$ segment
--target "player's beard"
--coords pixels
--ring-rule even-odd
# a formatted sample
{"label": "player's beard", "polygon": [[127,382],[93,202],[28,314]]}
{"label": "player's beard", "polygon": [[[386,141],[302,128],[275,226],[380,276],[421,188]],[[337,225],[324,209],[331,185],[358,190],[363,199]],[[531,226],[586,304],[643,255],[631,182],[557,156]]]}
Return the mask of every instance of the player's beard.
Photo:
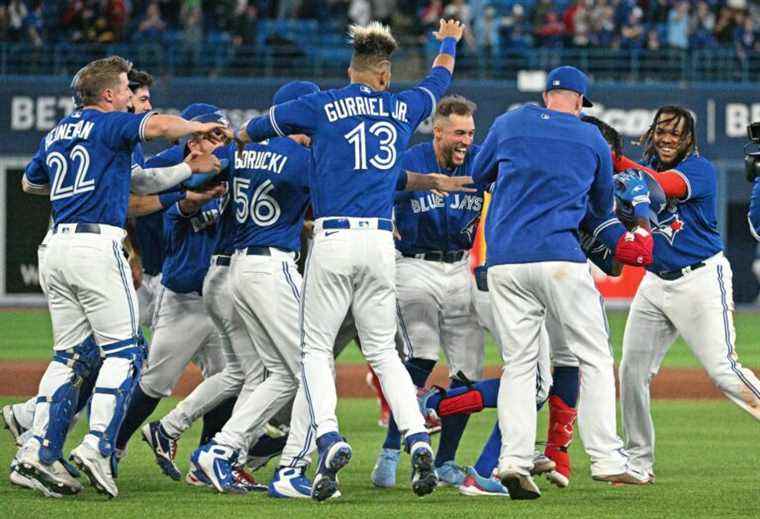
{"label": "player's beard", "polygon": [[443,157],[443,166],[448,169],[453,169],[464,163],[468,150],[467,146],[458,143],[443,148],[442,153]]}

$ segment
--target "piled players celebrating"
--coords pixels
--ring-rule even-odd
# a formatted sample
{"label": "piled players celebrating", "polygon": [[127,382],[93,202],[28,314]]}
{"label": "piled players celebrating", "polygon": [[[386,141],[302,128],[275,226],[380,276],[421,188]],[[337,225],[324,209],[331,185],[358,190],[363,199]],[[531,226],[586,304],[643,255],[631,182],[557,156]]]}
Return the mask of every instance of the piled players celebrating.
{"label": "piled players celebrating", "polygon": [[[394,417],[371,478],[376,487],[394,487],[402,444],[410,457],[413,493],[426,496],[440,484],[454,485],[464,494],[536,499],[541,493],[532,476],[544,473],[560,488],[570,482],[569,446],[576,414],[594,480],[637,485],[654,482],[654,434],[649,411],[648,385],[669,345],[681,332],[722,391],[757,418],[760,382],[734,358],[730,269],[715,225],[715,171],[697,152],[692,115],[680,107],[661,108],[645,138],[645,166],[623,157],[611,129],[581,112],[589,103],[585,74],[570,66],[549,73],[542,107],[527,105],[498,117],[481,146],[473,146],[475,103],[458,96],[443,97],[450,84],[463,25],[442,19],[436,36],[442,45],[428,76],[412,89],[390,94],[391,56],[398,46],[388,28],[376,23],[350,28],[353,51],[347,87],[324,91],[308,81],[289,82],[276,93],[270,110],[233,133],[218,108],[198,102],[177,117],[150,112],[151,77],[117,56],[89,63],[71,84],[81,104],[45,137],[23,177],[23,191],[51,197],[51,228],[40,248],[40,274],[53,322],[54,354],[33,401],[3,408],[3,419],[20,446],[12,467],[11,482],[55,498],[81,492],[80,470],[100,492],[117,497],[116,470],[138,428],[164,474],[178,481],[177,440],[200,417],[204,420],[202,442],[192,454],[186,482],[234,494],[266,489],[272,497],[327,499],[341,496],[337,474],[352,460],[352,447],[340,432],[336,412],[334,345],[348,313],[352,316],[363,353],[378,379]],[[613,365],[603,305],[590,274],[588,260],[615,276],[623,263],[648,268],[626,326],[621,374],[625,442],[617,435]],[[459,468],[454,457],[470,413],[497,406],[499,421],[474,468]],[[170,395],[187,363],[200,365],[206,379],[166,417],[143,425],[162,397]],[[485,325],[493,332],[505,362],[501,380],[481,381]],[[89,432],[67,461],[62,448],[73,419],[89,400]],[[441,346],[453,380],[449,390],[425,391],[425,385]],[[486,262],[473,277],[468,256],[479,220],[484,219]],[[550,426],[546,452],[535,454],[536,411],[549,400]],[[246,473],[279,453],[280,461],[268,488]],[[415,128],[433,114],[434,141],[405,150]],[[433,454],[424,420],[435,413],[444,419],[438,455]],[[146,162],[139,143],[160,137],[175,143]],[[287,437],[272,437],[268,423],[292,407]],[[303,232],[313,238],[302,277],[296,265]],[[698,328],[684,314],[697,296],[704,299]],[[312,480],[305,474],[314,450],[320,457]],[[154,331],[148,347],[140,331],[140,322]],[[485,216],[485,191],[491,191],[490,211]],[[314,222],[304,224],[310,206]]]}

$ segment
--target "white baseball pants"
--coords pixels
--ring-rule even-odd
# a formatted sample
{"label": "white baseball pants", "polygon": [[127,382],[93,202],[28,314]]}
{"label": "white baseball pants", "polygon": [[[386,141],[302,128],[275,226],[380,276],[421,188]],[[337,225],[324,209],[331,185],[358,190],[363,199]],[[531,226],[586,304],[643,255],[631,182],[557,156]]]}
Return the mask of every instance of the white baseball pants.
{"label": "white baseball pants", "polygon": [[[267,373],[265,380],[255,388],[235,410],[231,418],[214,438],[217,443],[227,445],[239,450],[248,448],[248,442],[254,432],[260,429],[285,405],[294,397],[298,388],[298,376],[301,370],[299,345],[298,316],[302,280],[294,260],[294,254],[270,248],[270,255],[248,255],[243,251],[236,252],[232,260],[232,292],[235,304],[250,339],[254,345]],[[291,421],[309,420],[308,412],[294,407]]]}
{"label": "white baseball pants", "polygon": [[318,437],[330,432],[338,432],[338,424],[335,412],[337,400],[335,384],[330,367],[336,335],[349,309],[353,313],[364,356],[377,375],[401,431],[409,435],[425,431],[424,421],[417,405],[415,388],[396,350],[394,338],[396,330],[395,255],[392,232],[377,229],[377,219],[348,219],[355,228],[347,229],[322,229],[323,219],[315,221],[315,235],[313,249],[307,263],[301,301],[303,354],[304,389]]}
{"label": "white baseball pants", "polygon": [[397,335],[403,345],[404,354],[409,357],[438,361],[439,349],[443,348],[451,377],[461,370],[471,380],[482,379],[484,356],[484,334],[477,317],[472,298],[471,287],[474,283],[469,267],[469,256],[456,263],[446,263],[414,258],[408,258],[398,255],[396,262],[396,283],[398,314],[398,328]]}
{"label": "white baseball pants", "polygon": [[624,333],[622,361],[619,370],[621,385],[621,399],[626,446],[635,467],[646,472],[653,472],[655,435],[650,409],[650,382],[659,370],[662,361],[669,347],[680,333],[717,387],[731,400],[749,413],[756,419],[760,419],[760,382],[753,372],[739,363],[735,349],[735,332],[733,318],[732,270],[726,258],[721,253],[704,261],[706,265],[672,281],[666,281],[649,272],[644,276],[630,309]]}
{"label": "white baseball pants", "polygon": [[206,311],[202,297],[196,293],[176,293],[162,285],[156,305],[153,334],[146,364],[140,383],[142,390],[148,395],[154,398],[161,398],[169,396],[190,361],[194,359],[201,367],[205,379],[224,369],[224,359],[218,334]]}
{"label": "white baseball pants", "polygon": [[264,377],[264,368],[230,296],[232,288],[230,265],[217,264],[215,255],[211,260],[211,265],[204,280],[203,293],[204,307],[214,325],[220,341],[225,360],[224,369],[205,379],[182,401],[167,415],[161,419],[161,423],[168,434],[176,438],[190,428],[194,422],[228,398],[238,396],[234,409],[238,408],[249,394],[260,384]]}
{"label": "white baseball pants", "polygon": [[488,281],[496,326],[504,362],[499,394],[498,414],[503,440],[500,462],[500,470],[510,469],[526,474],[532,469],[536,432],[536,378],[541,330],[544,321],[548,322],[547,333],[557,333],[559,337],[549,337],[550,346],[559,343],[566,345],[579,361],[581,380],[579,410],[579,424],[585,448],[591,459],[591,475],[619,474],[626,471],[627,458],[622,449],[622,441],[616,434],[615,386],[612,355],[605,323],[603,306],[586,263],[558,262],[540,262],[491,266],[488,271]]}

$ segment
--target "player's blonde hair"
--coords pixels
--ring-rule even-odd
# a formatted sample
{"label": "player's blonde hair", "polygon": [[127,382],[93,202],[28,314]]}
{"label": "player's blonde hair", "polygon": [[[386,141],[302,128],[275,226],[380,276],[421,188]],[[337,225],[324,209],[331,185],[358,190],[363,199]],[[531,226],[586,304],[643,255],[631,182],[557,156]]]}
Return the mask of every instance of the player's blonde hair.
{"label": "player's blonde hair", "polygon": [[132,68],[131,62],[119,56],[112,56],[105,58],[93,61],[80,70],[75,77],[73,87],[77,96],[81,101],[83,105],[88,105],[97,104],[103,91],[110,88],[114,88],[118,85],[120,73],[124,73],[128,74]]}
{"label": "player's blonde hair", "polygon": [[350,66],[356,70],[365,70],[369,68],[375,67],[385,62],[389,62],[391,54],[398,49],[398,44],[393,36],[389,27],[378,22],[374,21],[365,26],[355,24],[350,26],[348,32],[349,42],[353,48],[353,54]]}

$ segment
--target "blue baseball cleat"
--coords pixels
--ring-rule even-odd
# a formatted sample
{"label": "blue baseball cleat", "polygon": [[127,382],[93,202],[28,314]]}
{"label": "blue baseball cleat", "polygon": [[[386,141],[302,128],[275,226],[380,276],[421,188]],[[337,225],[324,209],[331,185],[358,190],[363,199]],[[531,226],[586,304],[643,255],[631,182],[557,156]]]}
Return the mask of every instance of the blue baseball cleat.
{"label": "blue baseball cleat", "polygon": [[320,462],[314,480],[312,487],[312,498],[318,501],[322,501],[331,497],[338,491],[337,472],[348,464],[352,455],[352,449],[337,432],[331,432],[323,435],[317,439],[317,444],[320,455]]}
{"label": "blue baseball cleat", "polygon": [[229,446],[216,444],[212,441],[195,450],[191,456],[192,471],[194,476],[203,483],[210,483],[218,492],[245,493],[245,489],[238,485],[233,472],[233,467],[237,461],[237,452]]}
{"label": "blue baseball cleat", "polygon": [[461,494],[469,496],[486,496],[509,497],[509,493],[502,483],[496,477],[486,478],[482,476],[471,467],[468,467],[466,476],[462,484],[458,486],[458,490]]}
{"label": "blue baseball cleat", "polygon": [[457,487],[463,484],[466,476],[465,471],[453,461],[447,461],[442,466],[435,468],[435,473],[439,481],[439,485],[449,485]]}
{"label": "blue baseball cleat", "polygon": [[141,430],[143,440],[147,443],[153,452],[157,464],[165,475],[176,481],[180,481],[182,476],[180,471],[174,461],[176,456],[177,444],[176,440],[170,437],[166,432],[159,421],[155,421],[144,425]]}
{"label": "blue baseball cleat", "polygon": [[371,480],[376,487],[385,488],[391,488],[395,486],[397,470],[400,456],[400,449],[395,449],[383,448],[378,456],[377,461],[371,474]]}

